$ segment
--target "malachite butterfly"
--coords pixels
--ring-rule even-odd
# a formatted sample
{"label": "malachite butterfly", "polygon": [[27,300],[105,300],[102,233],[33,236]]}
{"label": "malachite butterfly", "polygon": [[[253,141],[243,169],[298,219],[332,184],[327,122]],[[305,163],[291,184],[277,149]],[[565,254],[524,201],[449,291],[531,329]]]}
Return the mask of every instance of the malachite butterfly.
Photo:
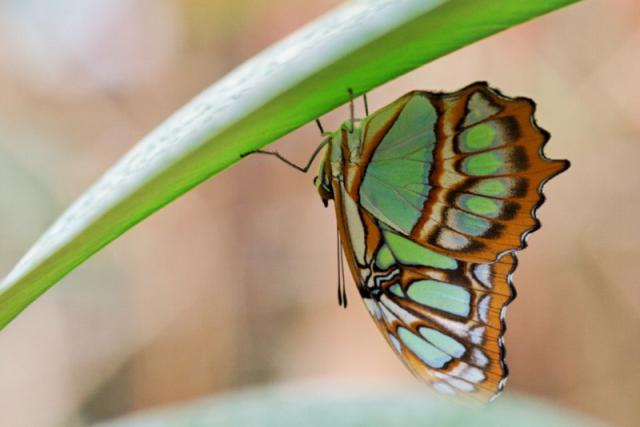
{"label": "malachite butterfly", "polygon": [[516,266],[515,251],[524,249],[526,236],[540,226],[535,213],[543,201],[542,187],[551,178],[568,168],[569,161],[547,159],[542,151],[550,135],[537,126],[534,118],[535,104],[528,98],[508,98],[482,81],[452,93],[411,92],[363,119],[346,121],[335,133],[325,133],[324,151],[316,186],[324,203],[334,200],[339,232],[346,258],[361,297],[383,336],[410,371],[442,393],[469,397],[484,401],[492,399],[503,389],[508,373],[503,342],[505,309],[515,296],[510,277]]}
{"label": "malachite butterfly", "polygon": [[484,83],[475,83],[455,93],[411,92],[362,120],[345,122],[337,132],[330,133],[316,184],[323,201],[334,200],[339,231],[347,261],[361,296],[379,329],[398,356],[413,373],[443,393],[490,399],[502,391],[507,375],[503,343],[505,307],[516,296],[510,280],[517,263],[514,252],[524,248],[527,235],[539,227],[536,211],[543,201],[542,187],[552,177],[568,168],[568,161],[547,159],[542,151],[550,135],[537,126],[534,117],[535,104],[527,98],[509,98]]}

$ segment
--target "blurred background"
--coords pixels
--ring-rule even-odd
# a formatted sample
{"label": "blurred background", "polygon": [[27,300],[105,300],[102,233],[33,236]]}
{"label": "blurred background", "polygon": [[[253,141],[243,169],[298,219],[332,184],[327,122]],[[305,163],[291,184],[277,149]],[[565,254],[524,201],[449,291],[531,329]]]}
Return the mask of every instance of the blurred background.
{"label": "blurred background", "polygon": [[[139,410],[182,402],[211,394],[221,395],[255,385],[338,378],[360,384],[414,384],[414,380],[389,349],[368,317],[349,277],[349,309],[339,309],[336,299],[335,222],[333,209],[324,209],[312,184],[313,173],[306,176],[274,160],[257,156],[245,160],[192,191],[130,231],[43,296],[0,333],[0,426],[84,425]],[[519,296],[509,308],[506,341],[511,374],[506,393],[525,393],[613,424],[633,426],[640,417],[640,264],[640,169],[640,115],[636,112],[640,93],[640,3],[634,0],[587,0],[484,40],[371,91],[369,102],[374,110],[413,89],[454,91],[476,80],[486,80],[509,96],[529,96],[538,102],[538,122],[554,135],[546,150],[548,157],[571,159],[572,168],[546,186],[548,201],[538,213],[544,227],[530,238],[514,279]],[[335,0],[296,1],[126,0],[0,0],[0,277],[5,275],[36,239],[69,204],[141,138],[176,109],[246,59],[340,3]],[[321,138],[312,123],[274,144],[283,153],[299,162],[306,160]],[[326,128],[334,128],[349,115],[344,106],[322,118]]]}

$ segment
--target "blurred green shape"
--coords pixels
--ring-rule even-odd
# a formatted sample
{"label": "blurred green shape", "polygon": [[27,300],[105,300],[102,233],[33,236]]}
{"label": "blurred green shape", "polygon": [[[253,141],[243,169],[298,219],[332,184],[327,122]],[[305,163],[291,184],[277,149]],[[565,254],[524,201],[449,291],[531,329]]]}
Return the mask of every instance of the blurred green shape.
{"label": "blurred green shape", "polygon": [[566,427],[570,426],[591,427],[602,425],[585,417],[520,395],[506,394],[490,405],[484,406],[470,406],[440,397],[416,388],[384,387],[354,388],[344,384],[307,384],[287,387],[268,387],[209,398],[170,408],[150,411],[117,420],[101,423],[93,427],[283,427],[287,426],[306,427],[475,427],[538,427],[543,426]]}
{"label": "blurred green shape", "polygon": [[245,63],[191,101],[141,141],[58,219],[0,284],[0,329],[35,299],[77,266],[135,224],[201,182],[241,159],[240,155],[263,146],[348,101],[348,87],[358,96],[406,72],[475,41],[578,0],[372,0],[349,2],[308,25]]}

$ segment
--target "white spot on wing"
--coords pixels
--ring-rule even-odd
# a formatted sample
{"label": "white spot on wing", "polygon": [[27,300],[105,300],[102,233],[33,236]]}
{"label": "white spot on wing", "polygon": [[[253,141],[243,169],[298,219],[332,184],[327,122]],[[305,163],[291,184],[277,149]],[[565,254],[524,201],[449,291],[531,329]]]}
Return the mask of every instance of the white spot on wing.
{"label": "white spot on wing", "polygon": [[477,280],[484,286],[489,289],[493,288],[491,281],[491,268],[490,264],[478,264],[474,269],[474,273]]}
{"label": "white spot on wing", "polygon": [[369,311],[376,319],[380,321],[382,319],[382,315],[381,311],[379,307],[372,299],[368,298],[364,298],[363,301],[364,301],[366,306]]}
{"label": "white spot on wing", "polygon": [[399,319],[388,309],[388,308],[381,304],[379,306],[380,308],[386,323],[390,325],[395,321]]}
{"label": "white spot on wing", "polygon": [[452,395],[456,394],[455,390],[449,385],[445,383],[441,382],[435,382],[431,384],[435,390],[444,394]]}
{"label": "white spot on wing", "polygon": [[464,126],[469,126],[478,122],[486,119],[497,113],[499,109],[496,105],[492,104],[483,92],[477,92],[470,96],[467,106],[469,111],[464,121]]}
{"label": "white spot on wing", "polygon": [[387,309],[390,311],[406,325],[410,325],[420,319],[418,318],[402,308],[390,299],[384,294],[380,299],[381,304],[383,309]]}
{"label": "white spot on wing", "polygon": [[477,348],[474,348],[472,351],[471,358],[472,362],[476,365],[482,367],[486,367],[489,362],[489,360],[483,352]]}
{"label": "white spot on wing", "polygon": [[475,367],[469,367],[460,372],[459,376],[464,379],[470,382],[474,383],[478,383],[484,381],[485,377],[483,371]]}
{"label": "white spot on wing", "polygon": [[448,375],[462,379],[468,382],[476,384],[485,380],[485,376],[482,370],[476,367],[469,365],[465,363],[460,363],[453,369],[447,374],[437,372],[434,374],[441,378],[448,380]]}
{"label": "white spot on wing", "polygon": [[389,338],[395,350],[399,353],[401,353],[401,347],[399,341],[392,335],[388,335]]}
{"label": "white spot on wing", "polygon": [[461,390],[466,392],[470,392],[475,391],[475,386],[468,382],[460,379],[458,378],[451,378],[447,380],[451,385]]}
{"label": "white spot on wing", "polygon": [[491,298],[489,295],[486,295],[481,298],[479,303],[478,304],[478,313],[480,318],[484,323],[488,323],[488,312],[490,304]]}
{"label": "white spot on wing", "polygon": [[484,339],[485,330],[485,326],[479,326],[474,328],[469,331],[469,337],[472,343],[477,345],[481,345]]}
{"label": "white spot on wing", "polygon": [[[462,337],[462,338],[467,337],[469,333],[465,324],[461,322],[455,321],[445,317],[437,315],[427,315],[425,317],[437,324],[443,329],[449,331],[453,336]],[[405,310],[385,295],[380,298],[380,305],[383,310],[383,314],[386,310],[392,312],[407,325],[409,325],[421,319]]]}
{"label": "white spot on wing", "polygon": [[505,377],[501,379],[499,383],[499,389],[505,388],[504,387],[506,383],[508,378],[506,377]]}
{"label": "white spot on wing", "polygon": [[444,228],[441,228],[438,237],[438,245],[447,249],[454,250],[461,250],[468,246],[470,242],[467,238],[460,234]]}

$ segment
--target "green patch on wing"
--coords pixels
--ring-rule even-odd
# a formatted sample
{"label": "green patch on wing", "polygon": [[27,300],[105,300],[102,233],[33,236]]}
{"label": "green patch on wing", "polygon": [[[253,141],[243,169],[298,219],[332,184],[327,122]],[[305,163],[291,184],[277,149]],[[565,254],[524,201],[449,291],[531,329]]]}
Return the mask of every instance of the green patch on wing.
{"label": "green patch on wing", "polygon": [[404,294],[400,285],[396,283],[389,288],[389,291],[393,294],[399,297],[404,297]]}
{"label": "green patch on wing", "polygon": [[512,180],[509,178],[490,178],[482,180],[470,190],[476,193],[482,195],[493,197],[501,197],[506,196],[511,185]]}
{"label": "green patch on wing", "polygon": [[[387,133],[379,144],[366,168],[366,172],[360,190],[362,206],[379,219],[408,234],[420,217],[424,204],[429,192],[428,178],[433,160],[433,149],[436,138],[434,128],[437,118],[437,112],[429,100],[423,96],[413,95],[407,103]],[[375,114],[371,120],[377,121]]]}
{"label": "green patch on wing", "polygon": [[499,139],[497,137],[497,132],[493,125],[489,123],[477,125],[465,131],[460,135],[461,143],[461,149],[465,152],[471,152],[478,151],[490,148],[500,143]]}
{"label": "green patch on wing", "polygon": [[412,283],[407,290],[407,295],[413,300],[420,304],[453,314],[461,316],[467,316],[470,311],[470,295],[468,291],[460,286],[433,280],[420,280]]}
{"label": "green patch on wing", "polygon": [[462,344],[453,338],[435,329],[424,327],[419,328],[419,333],[432,344],[451,356],[458,358],[464,354],[466,350]]}
{"label": "green patch on wing", "polygon": [[462,169],[465,173],[478,176],[493,175],[497,174],[503,171],[505,163],[503,153],[498,151],[492,151],[474,155],[465,159],[462,164]]}
{"label": "green patch on wing", "polygon": [[407,348],[428,365],[434,368],[441,368],[453,358],[424,339],[405,328],[399,327],[397,330],[398,337],[404,344]]}
{"label": "green patch on wing", "polygon": [[491,227],[492,223],[486,219],[455,209],[451,209],[449,215],[451,215],[450,223],[451,227],[467,235],[478,236],[482,235],[488,231]]}
{"label": "green patch on wing", "polygon": [[384,238],[394,258],[398,261],[404,264],[425,266],[446,269],[454,269],[458,266],[455,259],[439,254],[408,239],[388,230],[383,232]]}
{"label": "green patch on wing", "polygon": [[477,215],[489,217],[494,217],[500,214],[502,206],[502,201],[480,196],[468,195],[462,195],[459,203],[462,208]]}
{"label": "green patch on wing", "polygon": [[395,260],[391,251],[387,245],[383,245],[378,251],[376,255],[376,265],[380,270],[385,270],[395,263]]}

